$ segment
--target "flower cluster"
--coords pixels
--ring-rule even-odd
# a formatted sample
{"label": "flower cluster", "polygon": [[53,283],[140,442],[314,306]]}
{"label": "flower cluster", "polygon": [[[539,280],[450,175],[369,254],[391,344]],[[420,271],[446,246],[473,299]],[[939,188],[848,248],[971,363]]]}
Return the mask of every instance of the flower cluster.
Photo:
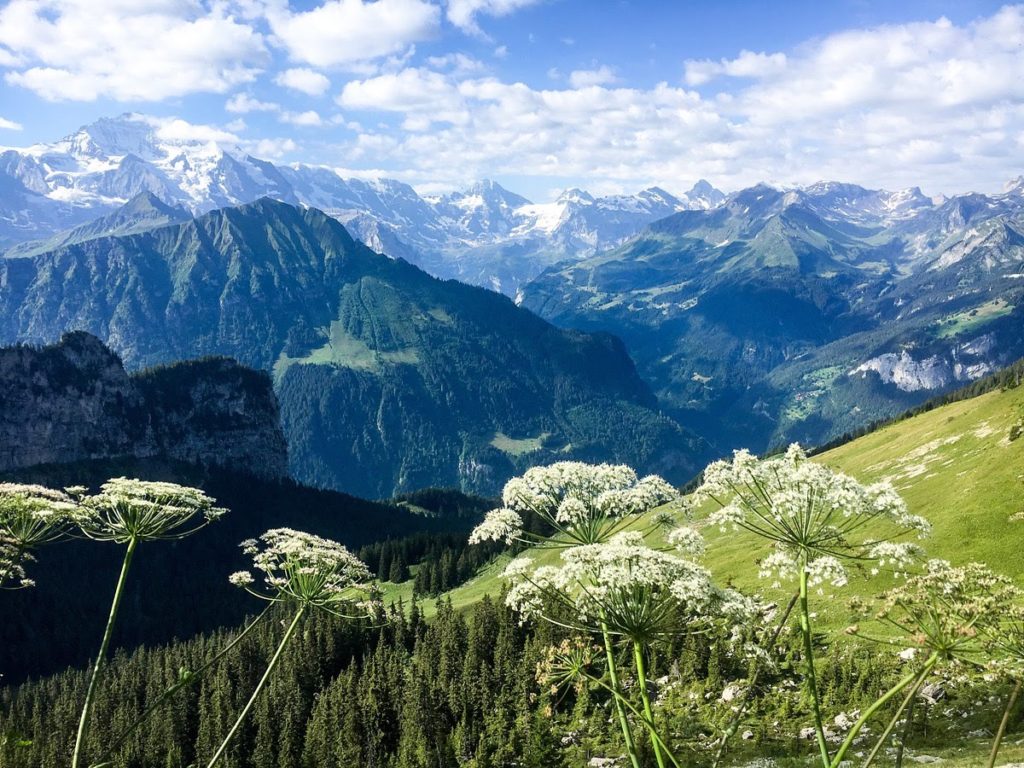
{"label": "flower cluster", "polygon": [[168,482],[146,481],[121,477],[112,479],[102,485],[100,493],[82,498],[81,502],[84,513],[79,522],[82,531],[88,538],[122,543],[163,539],[179,539],[189,535],[205,525],[220,518],[227,510],[215,506],[215,501],[201,490]]}
{"label": "flower cluster", "polygon": [[81,508],[69,494],[37,485],[0,483],[0,588],[10,589],[34,586],[34,581],[27,576],[23,565],[34,560],[31,551],[38,547],[67,537],[81,516]]}
{"label": "flower cluster", "polygon": [[730,592],[716,588],[707,570],[682,557],[648,547],[639,532],[623,532],[600,544],[583,545],[566,549],[561,553],[562,565],[534,567],[529,557],[517,558],[506,569],[504,575],[513,585],[507,596],[507,604],[525,617],[539,617],[583,631],[603,631],[637,641],[647,642],[681,631],[694,631],[719,618],[741,619],[732,613],[747,609],[747,603]]}
{"label": "flower cluster", "polygon": [[781,580],[798,576],[803,568],[810,584],[840,586],[847,584],[846,564],[872,562],[877,569],[886,565],[901,573],[921,551],[916,545],[893,540],[910,535],[927,536],[931,526],[924,518],[910,513],[897,491],[887,482],[863,485],[850,477],[809,460],[803,450],[794,443],[782,456],[759,460],[747,451],[737,451],[731,461],[714,461],[705,471],[702,483],[693,496],[693,504],[715,501],[717,508],[709,517],[709,522],[723,529],[744,529],[773,543],[777,550],[761,563],[761,576]]}
{"label": "flower cluster", "polygon": [[371,575],[366,565],[341,544],[315,535],[286,528],[270,529],[258,539],[245,540],[241,545],[243,552],[253,557],[253,569],[262,572],[265,585],[270,591],[269,596],[253,589],[256,580],[250,571],[239,571],[229,577],[230,582],[265,600],[293,602],[326,610],[337,615],[352,616],[343,612],[356,607],[359,616],[372,615],[375,603],[365,600]]}
{"label": "flower cluster", "polygon": [[[991,656],[999,638],[1005,637],[1004,618],[1013,615],[1023,593],[1006,577],[995,573],[981,563],[971,563],[957,568],[943,560],[932,560],[927,563],[923,574],[915,576],[884,594],[875,618],[897,631],[898,639],[885,639],[886,643],[917,648],[938,654],[941,659],[974,662]],[[870,639],[857,626],[849,632]]]}
{"label": "flower cluster", "polygon": [[[594,465],[578,462],[560,462],[547,466],[530,468],[523,476],[511,479],[504,487],[501,508],[491,511],[470,536],[470,544],[493,540],[508,543],[519,541],[562,547],[606,541],[625,527],[628,517],[642,514],[678,498],[678,491],[660,477],[651,476],[640,479],[629,466],[604,464]],[[547,537],[524,532],[524,517],[528,515],[537,515],[550,530],[545,533],[561,534],[549,543],[544,543]],[[667,521],[660,517],[655,524],[663,524]]]}

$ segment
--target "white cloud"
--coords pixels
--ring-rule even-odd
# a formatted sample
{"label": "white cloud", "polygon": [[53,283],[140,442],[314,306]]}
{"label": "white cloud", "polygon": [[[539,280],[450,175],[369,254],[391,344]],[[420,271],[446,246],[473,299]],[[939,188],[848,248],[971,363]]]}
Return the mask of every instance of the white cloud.
{"label": "white cloud", "polygon": [[0,129],[16,131],[20,131],[24,128],[20,123],[0,117]]}
{"label": "white cloud", "polygon": [[351,81],[345,85],[337,100],[339,105],[347,108],[402,113],[407,117],[402,127],[406,130],[423,131],[436,122],[461,123],[467,119],[464,101],[455,82],[447,76],[431,70],[410,68],[397,73],[390,73],[364,80]]}
{"label": "white cloud", "polygon": [[233,146],[240,143],[240,138],[229,130],[209,125],[195,124],[179,118],[163,119],[159,118],[143,117],[145,121],[155,126],[157,136],[165,141],[187,143],[195,142],[212,143],[223,146]]}
{"label": "white cloud", "polygon": [[577,70],[570,73],[569,78],[570,85],[574,88],[583,88],[600,85],[605,85],[617,82],[618,78],[610,67],[603,65],[594,69],[586,70]]}
{"label": "white cloud", "polygon": [[276,112],[280,110],[280,105],[273,102],[266,102],[260,101],[244,93],[239,93],[229,99],[225,104],[225,109],[229,112],[239,114],[243,114],[253,112]]}
{"label": "white cloud", "polygon": [[224,93],[239,84],[253,81],[267,57],[262,34],[225,13],[219,2],[174,0],[12,0],[0,10],[0,65],[14,68],[4,76],[8,83],[30,89],[48,100],[92,101],[104,97],[122,101],[156,101],[197,92]]}
{"label": "white cloud", "polygon": [[[459,185],[472,178],[505,175],[583,179],[593,187],[630,189],[654,183],[673,189],[703,176],[729,189],[763,180],[806,184],[826,177],[892,188],[919,185],[933,192],[999,188],[1004,180],[1024,170],[1024,12],[1024,6],[1014,6],[959,27],[946,20],[851,30],[810,41],[787,52],[739,52],[734,58],[688,66],[688,83],[701,82],[701,92],[664,82],[649,89],[612,85],[600,67],[578,72],[566,87],[544,89],[484,76],[464,76],[418,67],[347,83],[338,99],[348,117],[370,127],[337,148],[354,165],[386,169],[410,182]],[[402,119],[375,125],[375,113],[395,113]]]}
{"label": "white cloud", "polygon": [[482,37],[486,37],[478,25],[476,17],[480,15],[485,15],[499,17],[508,15],[520,9],[537,3],[541,0],[448,0],[447,7],[447,18],[454,25],[469,34]]}
{"label": "white cloud", "polygon": [[286,155],[296,152],[299,148],[294,140],[287,138],[271,138],[252,141],[241,142],[241,146],[252,155],[256,157],[270,159],[278,159]]}
{"label": "white cloud", "polygon": [[323,120],[317,111],[310,110],[302,112],[283,112],[280,117],[281,121],[297,126],[304,127],[315,127],[323,125]]}
{"label": "white cloud", "polygon": [[311,96],[319,96],[325,93],[330,87],[330,80],[324,75],[309,68],[291,68],[280,73],[275,77],[274,82],[284,87],[304,93]]}
{"label": "white cloud", "polygon": [[377,0],[371,3],[360,0],[330,0],[309,11],[293,13],[286,7],[275,5],[268,10],[267,17],[274,34],[287,49],[292,59],[318,67],[332,67],[370,60],[402,51],[414,42],[431,38],[438,30],[440,15],[439,7],[423,0]]}
{"label": "white cloud", "polygon": [[787,58],[784,53],[759,53],[743,50],[736,59],[723,59],[717,62],[709,60],[689,60],[684,64],[685,72],[685,81],[692,86],[702,85],[721,75],[739,78],[764,78],[781,73],[786,68]]}

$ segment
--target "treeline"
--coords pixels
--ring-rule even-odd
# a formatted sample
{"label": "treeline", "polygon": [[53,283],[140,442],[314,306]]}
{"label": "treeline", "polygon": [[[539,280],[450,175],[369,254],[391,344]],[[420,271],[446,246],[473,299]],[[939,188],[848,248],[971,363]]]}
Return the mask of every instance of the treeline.
{"label": "treeline", "polygon": [[[1018,388],[1024,380],[1024,357],[1009,366],[994,373],[979,379],[966,386],[944,394],[936,396],[917,406],[891,418],[876,420],[856,430],[850,431],[835,439],[819,446],[809,451],[810,455],[816,455],[849,443],[858,438],[888,426],[922,414],[951,403],[967,400],[995,391]],[[786,449],[783,445],[768,453],[777,453]]]}
{"label": "treeline", "polygon": [[[435,617],[426,623],[417,604],[392,607],[381,622],[355,623],[316,614],[305,620],[233,744],[224,764],[236,768],[495,768],[555,768],[584,765],[594,756],[622,754],[610,700],[599,686],[554,689],[538,682],[537,671],[547,648],[561,640],[562,631],[545,624],[524,626],[500,599],[483,598],[466,617],[442,600]],[[208,759],[240,711],[280,640],[287,615],[277,608],[213,669],[162,707],[153,719],[118,746],[115,764],[123,768],[184,768]],[[698,764],[716,719],[731,711],[720,698],[723,690],[749,673],[746,661],[734,654],[724,637],[682,637],[661,648],[651,665],[664,706],[659,716],[668,730],[689,744],[691,762]],[[139,713],[186,670],[196,669],[231,641],[231,633],[221,630],[182,642],[115,655],[97,696],[87,755],[97,761]],[[78,705],[87,682],[84,670],[74,670],[0,691],[0,765],[8,768],[69,765]],[[809,714],[807,700],[792,676],[800,654],[794,645],[783,650],[777,672],[762,678],[747,724],[752,736],[747,746],[761,755],[797,755],[809,749],[796,735]],[[851,709],[872,698],[898,671],[893,658],[847,649],[828,653],[820,662],[826,703]]]}
{"label": "treeline", "polygon": [[409,566],[415,565],[414,592],[420,595],[436,596],[467,581],[475,575],[479,568],[487,563],[504,548],[500,544],[493,543],[481,546],[470,546],[464,533],[429,533],[425,532],[393,540],[389,540],[364,546],[357,552],[357,556],[381,578],[396,583],[404,582],[413,577]]}

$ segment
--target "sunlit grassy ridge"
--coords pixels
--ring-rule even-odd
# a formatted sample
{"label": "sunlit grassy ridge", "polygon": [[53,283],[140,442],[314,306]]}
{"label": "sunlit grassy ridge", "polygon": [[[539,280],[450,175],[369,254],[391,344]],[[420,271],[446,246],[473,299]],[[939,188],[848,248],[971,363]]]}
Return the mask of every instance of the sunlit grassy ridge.
{"label": "sunlit grassy ridge", "polygon": [[[890,478],[914,512],[923,515],[933,523],[933,535],[923,542],[929,557],[940,557],[958,564],[973,560],[982,561],[1024,584],[1024,520],[1015,521],[1010,518],[1024,511],[1024,436],[1011,440],[1014,427],[1024,423],[1024,386],[953,403],[886,427],[814,458],[867,483]],[[758,578],[756,561],[769,551],[763,543],[750,536],[703,525],[700,513],[695,521],[708,539],[707,564],[720,581],[779,600],[787,594]],[[854,575],[848,587],[818,601],[822,626],[842,626],[848,621],[846,602],[850,595],[872,596],[886,587],[886,579]],[[473,604],[486,594],[497,595],[502,590],[501,572],[509,558],[503,555],[469,582],[444,595],[459,609]],[[531,554],[538,562],[555,563],[560,555],[556,550],[538,550]],[[411,597],[411,583],[394,588],[393,596]],[[431,614],[434,601],[424,601],[424,608]]]}

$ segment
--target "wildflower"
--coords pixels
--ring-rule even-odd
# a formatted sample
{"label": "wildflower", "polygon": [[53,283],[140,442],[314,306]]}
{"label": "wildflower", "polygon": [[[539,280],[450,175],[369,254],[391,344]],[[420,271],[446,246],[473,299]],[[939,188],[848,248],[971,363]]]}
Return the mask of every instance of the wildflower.
{"label": "wildflower", "polygon": [[711,501],[718,506],[708,521],[722,529],[744,530],[771,543],[774,551],[760,562],[759,575],[778,584],[791,579],[799,582],[800,627],[803,638],[805,672],[811,692],[816,735],[823,766],[831,765],[816,681],[808,589],[816,586],[821,594],[828,587],[842,588],[849,582],[847,567],[867,565],[873,573],[885,565],[905,574],[909,562],[920,555],[919,547],[895,540],[915,535],[923,538],[931,531],[926,519],[910,513],[902,498],[890,483],[862,484],[848,476],[811,461],[799,445],[793,443],[783,455],[761,460],[744,450],[736,451],[731,461],[717,461],[706,467],[701,484],[693,495],[693,505]]}
{"label": "wildflower", "polygon": [[[560,548],[605,541],[624,529],[634,517],[678,499],[679,493],[661,477],[651,476],[638,479],[635,472],[627,466],[604,464],[594,465],[577,462],[559,462],[547,466],[530,468],[523,476],[511,479],[502,490],[502,507],[491,511],[470,535],[470,543],[504,541],[507,545],[517,541]],[[554,539],[524,531],[524,515],[537,515],[549,528],[548,534],[557,534]],[[674,516],[660,512],[650,523],[649,530],[674,522]]]}
{"label": "wildflower", "polygon": [[343,618],[362,618],[374,616],[380,605],[368,585],[371,575],[367,567],[341,544],[315,535],[287,528],[270,529],[257,539],[247,539],[240,544],[243,552],[253,558],[253,569],[261,572],[269,594],[261,593],[254,588],[255,578],[250,571],[237,571],[229,577],[229,582],[266,601],[289,603],[296,607],[296,611],[260,680],[235,722],[207,765],[212,768],[219,762],[276,666],[306,611],[315,608]]}
{"label": "wildflower", "polygon": [[120,576],[115,587],[110,613],[96,661],[92,669],[80,717],[72,759],[72,768],[79,767],[91,715],[92,700],[106,657],[133,556],[139,544],[145,541],[182,539],[223,516],[227,510],[215,506],[215,501],[201,490],[172,483],[147,481],[122,477],[108,480],[97,495],[87,496],[82,488],[71,489],[80,503],[81,513],[75,518],[83,535],[93,540],[113,542],[126,545]]}
{"label": "wildflower", "polygon": [[32,551],[40,546],[67,538],[81,512],[78,505],[70,495],[64,492],[37,485],[6,483],[0,483],[0,588],[12,589],[32,587],[35,582],[27,576],[24,565],[34,560]]}
{"label": "wildflower", "polygon": [[317,607],[338,615],[343,608],[354,608],[360,616],[372,615],[362,603],[371,575],[366,565],[339,543],[311,534],[286,528],[270,529],[257,540],[252,539],[242,542],[241,547],[245,553],[253,557],[253,569],[262,573],[264,585],[270,594],[259,593],[253,586],[256,580],[250,571],[237,571],[229,577],[230,582],[265,600],[294,602],[304,606]]}
{"label": "wildflower", "polygon": [[168,482],[145,481],[121,477],[112,479],[102,485],[100,493],[82,498],[83,513],[78,522],[84,535],[92,539],[125,543],[132,541],[171,540],[183,538],[223,516],[226,510],[215,506],[215,501],[201,490]]}

